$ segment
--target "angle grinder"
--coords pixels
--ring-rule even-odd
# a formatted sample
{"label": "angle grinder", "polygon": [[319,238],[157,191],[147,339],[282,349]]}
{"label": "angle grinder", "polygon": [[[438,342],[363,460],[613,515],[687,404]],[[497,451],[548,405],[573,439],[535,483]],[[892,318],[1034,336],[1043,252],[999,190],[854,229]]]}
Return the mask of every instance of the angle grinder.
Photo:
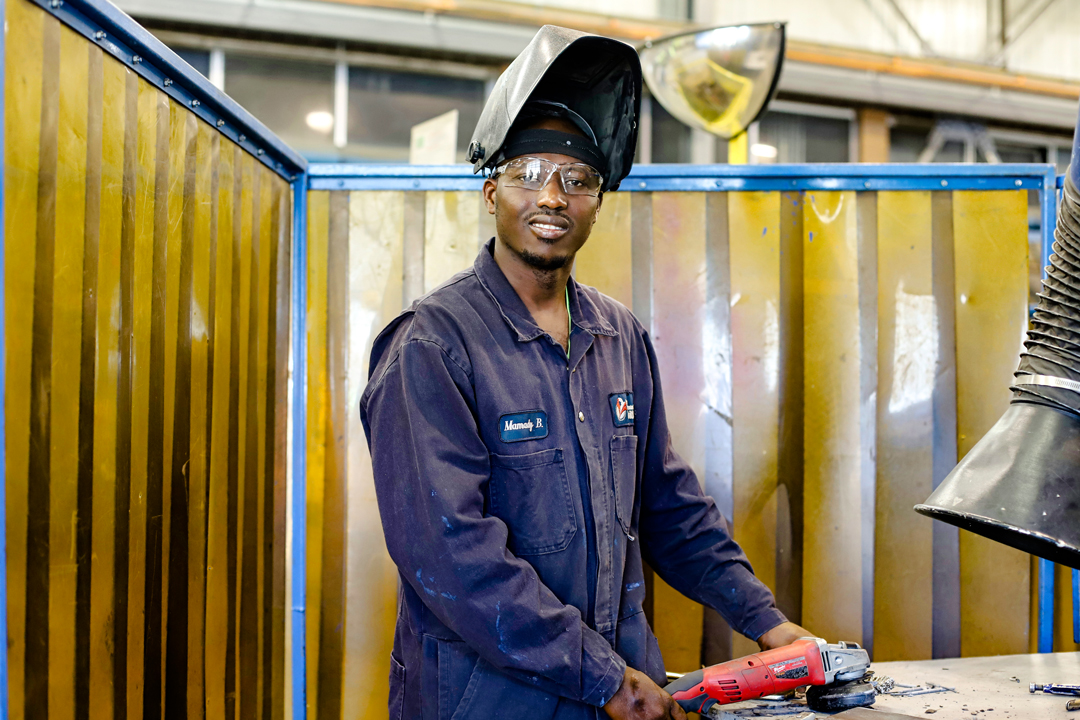
{"label": "angle grinder", "polygon": [[803,686],[810,686],[807,692],[807,704],[811,710],[829,712],[872,705],[876,692],[871,683],[862,681],[870,665],[868,653],[856,643],[844,642],[829,644],[819,638],[801,638],[792,644],[712,666],[684,675],[668,684],[665,689],[685,711],[704,714],[715,705],[746,701],[768,695],[782,694]]}

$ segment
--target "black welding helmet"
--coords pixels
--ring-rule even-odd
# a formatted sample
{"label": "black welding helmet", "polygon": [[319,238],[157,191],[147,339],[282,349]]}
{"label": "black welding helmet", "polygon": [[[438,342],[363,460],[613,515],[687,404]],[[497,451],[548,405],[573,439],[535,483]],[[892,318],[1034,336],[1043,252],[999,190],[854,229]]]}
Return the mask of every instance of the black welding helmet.
{"label": "black welding helmet", "polygon": [[541,28],[529,44],[499,77],[488,99],[472,136],[467,156],[477,172],[493,168],[505,158],[504,145],[515,121],[538,116],[562,117],[577,126],[603,157],[603,190],[615,190],[631,169],[637,142],[637,120],[640,108],[642,73],[637,53],[633,47],[616,40],[549,25]]}

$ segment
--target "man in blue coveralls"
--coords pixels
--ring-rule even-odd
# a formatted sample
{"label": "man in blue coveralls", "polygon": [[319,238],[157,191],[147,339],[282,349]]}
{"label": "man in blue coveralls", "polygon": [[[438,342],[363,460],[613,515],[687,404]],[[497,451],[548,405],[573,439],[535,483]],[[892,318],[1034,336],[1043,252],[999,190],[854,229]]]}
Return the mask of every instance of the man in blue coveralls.
{"label": "man in blue coveralls", "polygon": [[584,245],[601,208],[603,192],[617,187],[632,165],[641,85],[640,67],[634,49],[611,40],[546,26],[497,82],[469,149],[478,169],[487,168],[482,194],[498,234],[482,248],[473,266],[420,300],[390,324],[374,343],[369,384],[361,401],[386,541],[402,579],[391,671],[390,718],[595,720],[601,707],[612,718],[684,718],[683,712],[663,689],[665,673],[657,642],[643,614],[645,591],[642,558],[679,592],[718,611],[732,627],[768,649],[811,634],[786,620],[727,530],[724,520],[687,463],[673,451],[665,416],[656,357],[648,332],[624,306],[570,277],[576,252]]}

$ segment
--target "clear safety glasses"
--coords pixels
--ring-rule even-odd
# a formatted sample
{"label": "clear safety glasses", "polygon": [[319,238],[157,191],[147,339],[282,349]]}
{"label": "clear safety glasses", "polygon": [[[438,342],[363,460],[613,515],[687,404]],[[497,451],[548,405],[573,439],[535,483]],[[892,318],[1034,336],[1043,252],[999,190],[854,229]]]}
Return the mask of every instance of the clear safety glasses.
{"label": "clear safety glasses", "polygon": [[502,175],[507,185],[537,192],[546,185],[554,172],[558,172],[564,192],[569,195],[583,195],[595,197],[599,195],[603,180],[602,176],[592,167],[583,163],[558,164],[544,159],[526,156],[516,158],[495,168],[494,176]]}

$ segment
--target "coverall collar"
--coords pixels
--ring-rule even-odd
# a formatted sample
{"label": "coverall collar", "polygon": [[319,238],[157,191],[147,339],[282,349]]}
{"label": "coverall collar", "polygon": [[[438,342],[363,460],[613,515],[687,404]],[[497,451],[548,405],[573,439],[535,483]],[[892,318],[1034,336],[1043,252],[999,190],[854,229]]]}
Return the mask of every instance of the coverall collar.
{"label": "coverall collar", "polygon": [[[482,285],[492,298],[506,322],[515,331],[518,342],[527,342],[543,335],[544,331],[537,325],[526,307],[495,261],[493,255],[495,238],[491,238],[480,251],[474,264],[474,270]],[[617,337],[618,333],[602,316],[592,299],[578,289],[572,276],[568,282],[567,287],[572,323],[594,335]]]}

